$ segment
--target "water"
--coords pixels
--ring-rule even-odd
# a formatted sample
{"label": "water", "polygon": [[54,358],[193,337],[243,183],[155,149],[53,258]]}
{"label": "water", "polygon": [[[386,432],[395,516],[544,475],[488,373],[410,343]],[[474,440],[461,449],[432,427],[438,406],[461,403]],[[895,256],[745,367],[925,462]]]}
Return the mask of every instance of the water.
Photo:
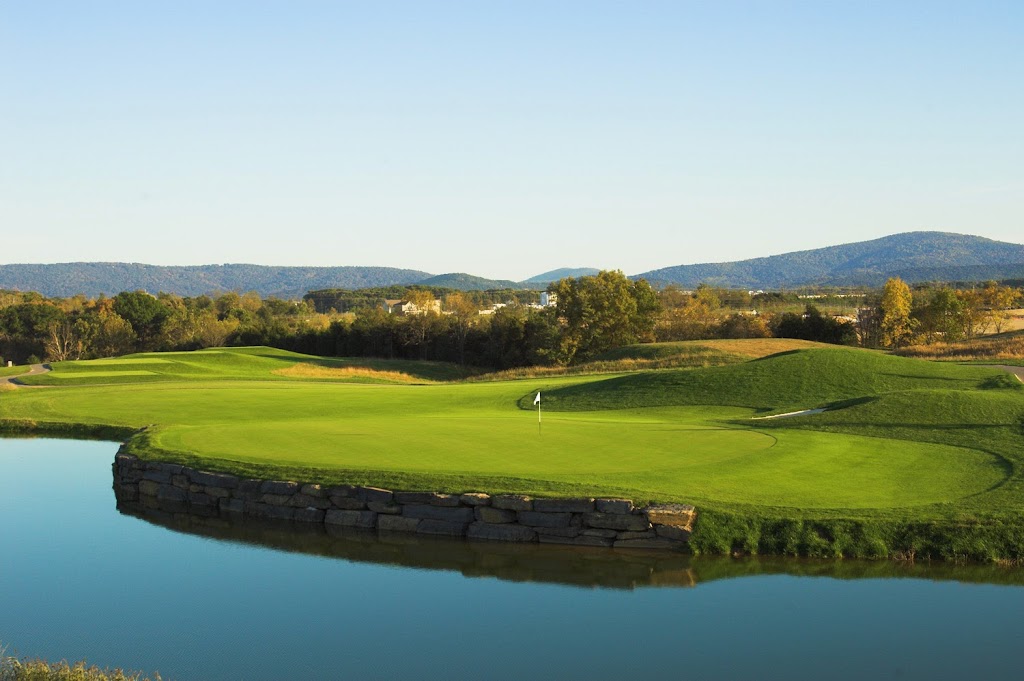
{"label": "water", "polygon": [[952,679],[1019,676],[1016,655],[1024,640],[1024,573],[985,566],[900,566],[893,563],[701,560],[672,555],[441,541],[399,537],[386,541],[362,534],[330,535],[249,524],[237,526],[116,508],[109,471],[115,447],[109,443],[2,439],[0,449],[0,640],[11,654],[70,659],[160,673],[167,679],[593,679],[654,677],[708,679]]}

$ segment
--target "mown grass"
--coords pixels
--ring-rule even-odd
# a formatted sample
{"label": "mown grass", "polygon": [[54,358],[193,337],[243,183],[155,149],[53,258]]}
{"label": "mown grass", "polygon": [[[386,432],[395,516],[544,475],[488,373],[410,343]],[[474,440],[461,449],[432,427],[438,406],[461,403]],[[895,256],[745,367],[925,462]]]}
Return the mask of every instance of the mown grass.
{"label": "mown grass", "polygon": [[0,377],[8,377],[17,376],[26,373],[30,370],[30,366],[14,366],[10,367],[2,366],[0,369]]}
{"label": "mown grass", "polygon": [[[13,391],[0,397],[0,418],[10,428],[130,429],[148,427],[130,443],[139,454],[249,476],[388,486],[393,488],[532,493],[539,495],[606,495],[697,504],[701,512],[693,544],[696,551],[868,556],[901,555],[1016,559],[1024,555],[1024,477],[1024,385],[996,368],[927,362],[856,349],[815,347],[765,355],[762,359],[715,367],[636,372],[622,375],[544,376],[521,380],[424,384],[361,384],[281,376],[282,370],[317,363],[317,359],[263,348],[172,356],[154,355],[97,364],[57,365],[46,381],[62,389]],[[161,366],[161,358],[180,365],[160,381],[132,379],[110,384],[109,373]],[[824,414],[754,422],[751,416],[828,406]],[[66,370],[102,374],[95,385],[56,377]],[[543,392],[543,426],[539,426],[531,403],[537,390]]]}
{"label": "mown grass", "polygon": [[548,394],[548,409],[563,411],[587,411],[660,406],[698,405],[720,405],[749,407],[764,412],[785,412],[827,406],[838,401],[870,397],[901,390],[1014,388],[1015,380],[1003,371],[984,367],[969,367],[920,361],[886,355],[882,353],[849,348],[831,347],[788,352],[745,363],[696,371],[643,372],[561,389]]}
{"label": "mown grass", "polygon": [[[332,358],[314,357],[266,347],[225,348],[188,352],[142,353],[116,358],[53,363],[54,372],[27,378],[25,382],[34,385],[80,385],[182,381],[188,382],[227,379],[236,381],[245,380],[271,381],[276,380],[334,380],[342,376],[345,381],[356,377],[356,371],[362,371],[367,382],[379,381],[384,374],[399,374],[417,381],[448,381],[462,379],[477,372],[451,363],[363,358]],[[306,373],[314,374],[313,366],[324,372],[318,375],[303,375],[301,368],[295,375],[281,376],[280,371],[294,371],[301,363],[311,368]],[[330,375],[336,369],[340,375]]]}

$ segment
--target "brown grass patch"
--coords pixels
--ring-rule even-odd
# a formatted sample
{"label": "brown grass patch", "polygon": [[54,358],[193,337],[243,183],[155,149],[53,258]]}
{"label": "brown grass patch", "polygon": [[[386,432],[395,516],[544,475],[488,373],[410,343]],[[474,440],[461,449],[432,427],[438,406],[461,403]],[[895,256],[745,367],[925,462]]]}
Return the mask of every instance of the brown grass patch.
{"label": "brown grass patch", "polygon": [[557,376],[621,373],[645,370],[662,369],[701,368],[746,362],[749,357],[719,353],[707,356],[684,355],[650,359],[631,359],[596,361],[570,367],[558,366],[540,366],[516,368],[469,377],[466,381],[495,381]]}
{"label": "brown grass patch", "polygon": [[1008,313],[1009,317],[1001,327],[1002,333],[1017,331],[1024,329],[1024,309],[1009,310]]}
{"label": "brown grass patch", "polygon": [[964,361],[978,360],[983,361],[999,360],[1008,361],[1017,361],[1024,360],[1024,336],[1013,336],[1009,337],[986,338],[968,342],[910,346],[899,350],[894,353],[903,356],[931,360]]}
{"label": "brown grass patch", "polygon": [[764,338],[760,339],[718,339],[692,342],[696,345],[703,346],[752,359],[757,359],[782,352],[812,348],[835,347],[826,344],[810,341],[796,339],[774,338]]}
{"label": "brown grass patch", "polygon": [[0,392],[16,390],[17,386],[7,381],[0,381]]}
{"label": "brown grass patch", "polygon": [[431,383],[431,381],[402,372],[377,370],[364,367],[328,367],[305,363],[298,363],[288,368],[272,371],[273,374],[286,377],[346,380],[353,382],[364,380],[371,382],[406,383]]}

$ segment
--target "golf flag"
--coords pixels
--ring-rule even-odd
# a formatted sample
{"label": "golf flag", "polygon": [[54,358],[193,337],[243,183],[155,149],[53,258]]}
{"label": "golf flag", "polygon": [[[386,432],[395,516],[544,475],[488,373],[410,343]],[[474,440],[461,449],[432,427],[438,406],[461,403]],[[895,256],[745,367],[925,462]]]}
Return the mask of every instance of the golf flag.
{"label": "golf flag", "polygon": [[540,434],[541,420],[541,393],[538,391],[533,402],[534,405],[537,406],[538,426],[538,434]]}

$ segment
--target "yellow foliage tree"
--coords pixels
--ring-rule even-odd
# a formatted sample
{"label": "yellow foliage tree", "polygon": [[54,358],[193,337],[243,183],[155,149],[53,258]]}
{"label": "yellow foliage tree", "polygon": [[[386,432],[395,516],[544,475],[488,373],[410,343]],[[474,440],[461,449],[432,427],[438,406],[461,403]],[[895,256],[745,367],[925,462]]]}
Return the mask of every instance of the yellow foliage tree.
{"label": "yellow foliage tree", "polygon": [[912,294],[908,285],[898,277],[888,279],[884,287],[881,302],[881,339],[883,345],[896,348],[901,347],[912,340],[914,332],[914,322],[911,317],[912,299]]}

